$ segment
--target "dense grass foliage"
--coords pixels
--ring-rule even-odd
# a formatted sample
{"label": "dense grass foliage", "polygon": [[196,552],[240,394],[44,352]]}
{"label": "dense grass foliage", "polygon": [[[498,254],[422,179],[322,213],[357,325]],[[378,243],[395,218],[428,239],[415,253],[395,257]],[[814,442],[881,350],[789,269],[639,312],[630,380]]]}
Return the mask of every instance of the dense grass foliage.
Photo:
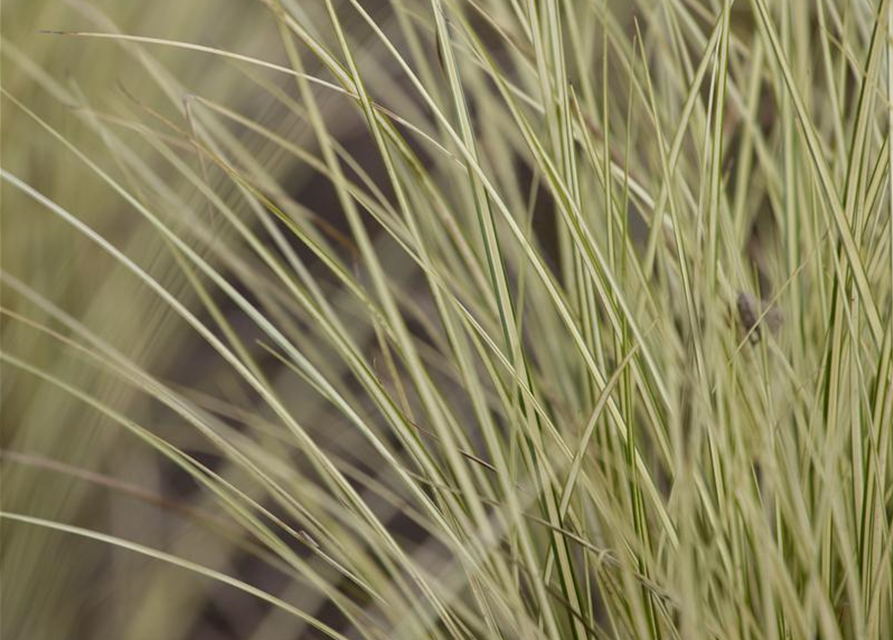
{"label": "dense grass foliage", "polygon": [[893,637],[893,179],[893,11],[888,0],[267,0],[128,3],[96,0],[4,0],[2,55],[2,634],[4,638],[489,639],[876,639]]}

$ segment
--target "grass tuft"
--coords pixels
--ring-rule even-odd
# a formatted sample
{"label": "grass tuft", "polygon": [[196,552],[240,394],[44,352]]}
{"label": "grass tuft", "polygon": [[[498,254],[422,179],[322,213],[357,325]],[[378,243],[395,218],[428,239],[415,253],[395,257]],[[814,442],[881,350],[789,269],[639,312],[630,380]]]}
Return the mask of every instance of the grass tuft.
{"label": "grass tuft", "polygon": [[14,638],[292,638],[473,640],[893,638],[893,110],[893,10],[889,1],[559,0],[284,0],[121,3],[6,1],[1,48],[2,366],[0,636]]}

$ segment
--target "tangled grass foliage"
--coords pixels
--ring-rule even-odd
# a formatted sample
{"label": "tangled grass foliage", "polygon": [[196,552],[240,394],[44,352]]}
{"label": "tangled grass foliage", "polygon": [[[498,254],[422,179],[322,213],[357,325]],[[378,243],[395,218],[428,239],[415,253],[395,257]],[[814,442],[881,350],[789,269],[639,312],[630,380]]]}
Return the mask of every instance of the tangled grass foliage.
{"label": "tangled grass foliage", "polygon": [[893,48],[890,0],[311,0],[107,2],[7,0],[2,43],[3,346],[3,638],[496,639],[880,639],[893,637],[893,301]]}

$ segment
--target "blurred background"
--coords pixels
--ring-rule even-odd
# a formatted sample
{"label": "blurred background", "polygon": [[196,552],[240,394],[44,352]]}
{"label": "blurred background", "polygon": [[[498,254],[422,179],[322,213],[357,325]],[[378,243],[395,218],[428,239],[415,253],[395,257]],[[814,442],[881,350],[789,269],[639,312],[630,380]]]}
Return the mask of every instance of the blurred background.
{"label": "blurred background", "polygon": [[[210,54],[165,47],[42,33],[46,30],[117,32],[216,46],[268,61],[288,64],[274,19],[261,3],[245,0],[161,0],[157,2],[4,0],[2,8],[2,167],[84,221],[122,251],[186,305],[208,319],[196,292],[163,239],[132,207],[36,120],[40,117],[83,153],[144,197],[170,216],[187,206],[208,217],[207,204],[182,171],[197,174],[250,225],[258,221],[220,169],[204,166],[188,148],[187,100],[193,94],[225,106],[300,145],[308,143],[307,128],[274,91],[294,93],[293,80]],[[4,180],[2,190],[3,351],[26,360],[171,441],[223,477],[239,484],[240,472],[199,435],[106,368],[61,341],[86,341],[77,326],[174,388],[185,387],[188,397],[235,430],[245,428],[239,409],[251,414],[258,403],[194,332],[117,260],[40,204]],[[245,550],[241,534],[215,512],[215,502],[174,464],[155,454],[114,420],[49,381],[4,364],[2,378],[2,508],[102,531],[203,563],[261,586],[312,609],[325,609],[310,590],[297,588]],[[251,596],[124,550],[62,533],[1,522],[3,583],[0,634],[5,640],[293,638],[316,635]],[[288,192],[279,194],[302,217],[337,206],[327,181],[268,140],[229,120],[225,125],[232,140]],[[350,103],[330,93],[319,96],[345,146],[361,156],[368,142],[358,139],[356,111]],[[312,416],[320,403],[289,375],[282,382],[300,415]],[[147,165],[143,170],[167,187],[154,190],[128,173],[130,153]],[[164,158],[157,145],[159,137],[175,148],[185,169]],[[221,248],[233,240],[225,225],[208,225]],[[284,367],[268,355],[265,369],[274,380]],[[321,2],[297,10],[322,15]],[[232,309],[222,308],[236,325],[242,321]]]}

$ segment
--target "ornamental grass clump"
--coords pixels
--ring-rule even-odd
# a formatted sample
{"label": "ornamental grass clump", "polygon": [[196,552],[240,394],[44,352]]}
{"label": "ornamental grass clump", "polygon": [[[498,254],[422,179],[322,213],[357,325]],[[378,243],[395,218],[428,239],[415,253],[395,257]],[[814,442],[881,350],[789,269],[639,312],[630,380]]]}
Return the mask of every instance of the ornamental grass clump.
{"label": "ornamental grass clump", "polygon": [[283,0],[111,3],[94,0],[4,0],[2,55],[2,508],[3,638],[473,640],[893,638],[893,146],[893,11],[888,0],[667,0],[663,2],[592,0]]}

